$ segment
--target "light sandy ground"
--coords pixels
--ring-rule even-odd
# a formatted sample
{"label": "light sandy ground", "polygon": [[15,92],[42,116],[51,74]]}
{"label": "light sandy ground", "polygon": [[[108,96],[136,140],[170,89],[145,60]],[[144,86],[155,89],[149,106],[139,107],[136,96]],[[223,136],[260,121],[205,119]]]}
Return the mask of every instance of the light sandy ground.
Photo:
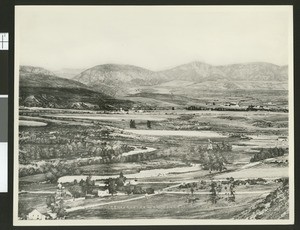
{"label": "light sandy ground", "polygon": [[[135,179],[144,178],[159,177],[163,177],[168,174],[173,173],[181,173],[197,171],[201,170],[201,169],[200,165],[195,165],[187,167],[179,167],[164,169],[157,169],[143,170],[138,173],[130,174],[126,174],[126,177]],[[84,180],[88,177],[84,175],[72,175],[70,176],[64,176],[59,178],[58,181],[64,183],[68,182],[72,182],[76,179],[78,182],[82,179]],[[110,178],[115,178],[119,176],[120,175],[108,175],[104,176],[92,176],[92,180],[102,180]]]}
{"label": "light sandy ground", "polygon": [[149,148],[145,149],[136,149],[129,152],[123,153],[122,156],[126,156],[138,154],[143,153],[148,153],[152,152],[156,150],[155,148]]}
{"label": "light sandy ground", "polygon": [[134,129],[130,130],[124,130],[125,132],[129,132],[140,135],[145,135],[164,136],[180,136],[193,137],[210,138],[214,138],[227,137],[225,136],[220,134],[212,131],[185,131],[179,130],[181,131],[173,130],[139,130]]}
{"label": "light sandy ground", "polygon": [[47,124],[47,123],[35,121],[21,120],[19,122],[19,126],[36,126],[34,127],[42,126],[46,126]]}
{"label": "light sandy ground", "polygon": [[289,171],[288,167],[277,167],[259,168],[254,167],[252,168],[248,168],[237,171],[232,172],[218,175],[214,178],[217,179],[232,177],[236,179],[241,179],[246,178],[250,179],[257,178],[277,178],[288,177],[289,175]]}
{"label": "light sandy ground", "polygon": [[[273,190],[260,190],[256,191],[243,191],[235,192],[235,195],[253,194],[267,194],[271,192]],[[166,191],[163,193],[172,194],[191,194],[190,192],[180,191]],[[210,192],[193,192],[193,194],[198,195],[209,195],[212,193]],[[227,195],[229,193],[224,192],[221,192],[217,194],[223,195]]]}
{"label": "light sandy ground", "polygon": [[142,113],[140,114],[76,114],[78,115],[70,114],[63,114],[47,115],[47,117],[69,118],[76,119],[80,119],[99,120],[115,120],[117,121],[134,119],[132,120],[145,120],[158,121],[162,121],[172,117],[174,118],[178,116],[173,115],[173,116],[168,115],[168,117],[163,115],[148,114]]}

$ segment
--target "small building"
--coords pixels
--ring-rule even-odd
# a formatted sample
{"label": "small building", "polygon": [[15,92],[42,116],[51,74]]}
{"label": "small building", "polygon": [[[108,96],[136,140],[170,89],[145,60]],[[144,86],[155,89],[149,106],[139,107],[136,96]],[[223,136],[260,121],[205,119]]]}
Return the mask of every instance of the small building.
{"label": "small building", "polygon": [[28,212],[27,219],[30,220],[45,220],[46,218],[46,216],[44,215],[36,209],[34,209],[34,210],[29,213]]}
{"label": "small building", "polygon": [[98,195],[97,193],[98,197],[101,197],[110,196],[108,189],[106,190],[102,191],[104,190],[98,190]]}

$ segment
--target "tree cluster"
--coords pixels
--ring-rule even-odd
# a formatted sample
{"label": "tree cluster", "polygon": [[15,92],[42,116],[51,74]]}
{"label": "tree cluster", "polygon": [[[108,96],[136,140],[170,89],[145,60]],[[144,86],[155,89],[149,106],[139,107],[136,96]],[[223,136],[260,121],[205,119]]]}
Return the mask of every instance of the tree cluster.
{"label": "tree cluster", "polygon": [[283,156],[287,151],[287,149],[275,147],[276,148],[261,149],[260,152],[254,154],[254,155],[250,160],[250,162],[255,162],[270,158],[278,157],[279,156]]}
{"label": "tree cluster", "polygon": [[64,205],[64,199],[66,192],[65,194],[64,188],[59,188],[56,193],[55,195],[51,195],[46,198],[46,204],[49,209],[50,207],[51,212],[56,214],[57,218],[60,219],[65,218],[66,214],[67,214]]}
{"label": "tree cluster", "polygon": [[27,164],[34,160],[50,159],[59,158],[64,158],[73,156],[101,156],[104,161],[110,161],[114,157],[118,156],[125,152],[128,152],[134,149],[134,147],[131,147],[126,144],[117,141],[109,143],[107,142],[91,142],[69,141],[71,142],[66,144],[60,145],[23,145],[20,150],[19,156],[19,160],[21,164]]}
{"label": "tree cluster", "polygon": [[202,165],[205,170],[216,171],[220,171],[224,170],[225,166],[225,164],[229,162],[225,156],[225,152],[229,152],[232,150],[232,146],[228,143],[222,142],[223,143],[212,144],[212,148],[210,149],[199,146],[198,151],[198,160]]}
{"label": "tree cluster", "polygon": [[109,193],[112,195],[116,194],[118,190],[119,191],[123,191],[124,190],[124,186],[126,179],[126,178],[121,171],[119,177],[115,178],[107,178],[109,179],[105,180],[105,184],[106,184],[105,188],[108,189]]}

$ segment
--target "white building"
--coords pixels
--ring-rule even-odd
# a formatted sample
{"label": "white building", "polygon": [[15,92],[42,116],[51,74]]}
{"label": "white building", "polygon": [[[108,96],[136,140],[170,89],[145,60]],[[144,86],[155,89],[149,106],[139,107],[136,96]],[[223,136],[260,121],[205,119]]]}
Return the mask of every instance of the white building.
{"label": "white building", "polygon": [[107,190],[101,191],[103,190],[98,190],[98,195],[99,197],[110,196],[109,191]]}
{"label": "white building", "polygon": [[30,212],[27,216],[27,219],[30,220],[45,220],[46,218],[46,216],[41,213],[36,209],[34,209],[34,210]]}

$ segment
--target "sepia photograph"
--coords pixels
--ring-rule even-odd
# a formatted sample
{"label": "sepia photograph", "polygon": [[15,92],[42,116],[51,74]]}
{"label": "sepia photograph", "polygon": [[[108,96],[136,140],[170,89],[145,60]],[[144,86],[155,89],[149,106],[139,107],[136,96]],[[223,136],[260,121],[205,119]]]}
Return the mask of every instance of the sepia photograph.
{"label": "sepia photograph", "polygon": [[15,111],[14,130],[14,206],[13,221],[16,226],[73,225],[254,225],[275,224],[294,224],[294,178],[293,55],[293,6],[285,6],[112,6],[15,6],[15,54],[14,107]]}

